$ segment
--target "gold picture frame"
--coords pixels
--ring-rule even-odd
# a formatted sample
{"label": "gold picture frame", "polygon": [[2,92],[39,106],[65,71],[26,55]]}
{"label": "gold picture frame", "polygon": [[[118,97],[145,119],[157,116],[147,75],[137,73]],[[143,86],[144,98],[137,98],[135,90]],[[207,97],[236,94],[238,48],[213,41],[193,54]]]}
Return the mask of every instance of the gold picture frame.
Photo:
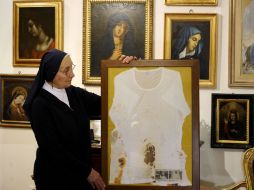
{"label": "gold picture frame", "polygon": [[[82,80],[84,84],[90,84],[99,85],[101,81],[100,76],[100,61],[104,59],[110,59],[114,60],[118,58],[120,54],[128,55],[132,55],[149,60],[152,56],[152,31],[153,27],[152,23],[153,17],[153,0],[135,0],[137,1],[130,0],[88,0],[83,2],[83,63]],[[124,23],[125,31],[123,40],[117,37],[113,40],[112,34],[115,27],[119,22]],[[118,41],[118,45],[114,44]]]}
{"label": "gold picture frame", "polygon": [[[199,59],[200,63],[200,79],[199,83],[201,88],[216,88],[216,82],[217,48],[216,50],[217,42],[217,14],[194,14],[170,13],[166,13],[165,16],[164,43],[164,59]],[[189,39],[191,39],[192,47],[187,47]]]}
{"label": "gold picture frame", "polygon": [[252,10],[250,6],[253,5],[253,2],[249,4],[247,3],[251,1],[241,0],[230,0],[230,18],[229,51],[229,87],[254,87],[254,71],[252,53],[254,40],[251,34],[254,32],[249,29],[254,28],[249,25],[254,21],[250,21],[252,18],[249,12],[250,8]]}
{"label": "gold picture frame", "polygon": [[35,78],[35,75],[21,74],[0,74],[0,91],[1,89],[0,98],[0,126],[7,127],[30,127],[30,122],[22,106],[25,101],[25,100]]}
{"label": "gold picture frame", "polygon": [[40,63],[40,59],[45,52],[52,48],[63,49],[63,0],[47,0],[37,1],[28,0],[24,1],[13,1],[13,67],[38,67]]}
{"label": "gold picture frame", "polygon": [[192,6],[216,6],[218,2],[216,1],[218,0],[165,0],[165,4],[168,5],[177,5]]}
{"label": "gold picture frame", "polygon": [[[142,60],[134,61],[129,64],[124,64],[119,61],[104,60],[102,63],[102,79],[101,83],[102,99],[102,175],[108,190],[129,190],[133,189],[142,190],[167,190],[180,189],[199,190],[200,186],[199,181],[199,107],[198,99],[199,83],[199,68],[197,60]],[[168,157],[169,152],[176,151],[173,146],[176,146],[180,153],[178,157],[174,159],[173,153]],[[186,158],[183,162],[184,167],[179,168],[177,163],[181,162],[180,155]],[[179,113],[181,115],[179,124],[174,123]],[[165,160],[164,164],[160,163],[163,156]],[[178,111],[165,111],[172,108]],[[168,128],[168,119],[171,124]],[[154,99],[147,102],[148,98]],[[176,106],[172,107],[170,102]],[[170,139],[175,143],[170,143]]]}
{"label": "gold picture frame", "polygon": [[253,137],[254,132],[253,127],[253,121],[252,117],[253,113],[252,105],[253,105],[254,96],[250,94],[230,94],[212,93],[212,114],[211,137],[211,148],[224,148],[247,149],[253,147],[254,138]]}

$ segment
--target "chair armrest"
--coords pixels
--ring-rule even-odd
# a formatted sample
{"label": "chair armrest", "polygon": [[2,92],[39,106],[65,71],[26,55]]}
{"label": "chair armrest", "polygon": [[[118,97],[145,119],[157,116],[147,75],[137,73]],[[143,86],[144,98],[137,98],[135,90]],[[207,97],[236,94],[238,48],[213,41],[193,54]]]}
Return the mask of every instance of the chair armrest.
{"label": "chair armrest", "polygon": [[221,189],[224,190],[236,190],[241,187],[247,187],[246,183],[247,182],[243,181],[242,182],[234,184],[228,187]]}

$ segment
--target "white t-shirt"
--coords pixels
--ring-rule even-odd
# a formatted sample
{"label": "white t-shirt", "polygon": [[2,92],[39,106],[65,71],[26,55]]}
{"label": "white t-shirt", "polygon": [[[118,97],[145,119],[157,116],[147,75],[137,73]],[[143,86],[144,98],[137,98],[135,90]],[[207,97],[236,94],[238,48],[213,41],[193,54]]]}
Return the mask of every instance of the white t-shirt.
{"label": "white t-shirt", "polygon": [[[185,154],[182,149],[182,125],[186,116],[191,113],[184,97],[181,78],[179,72],[160,67],[152,70],[140,70],[136,68],[132,68],[117,75],[114,80],[114,89],[115,87],[113,102],[109,112],[110,117],[116,128],[112,131],[111,138],[111,151],[110,174],[110,183],[118,183],[115,178],[120,178],[120,184],[152,183],[163,184],[155,179],[156,171],[176,171],[180,172],[181,179],[171,179],[169,175],[167,183],[178,183],[178,185],[191,185],[186,175],[185,166]],[[125,161],[124,166],[119,167],[119,158],[124,158]],[[145,154],[150,151],[150,157]]]}

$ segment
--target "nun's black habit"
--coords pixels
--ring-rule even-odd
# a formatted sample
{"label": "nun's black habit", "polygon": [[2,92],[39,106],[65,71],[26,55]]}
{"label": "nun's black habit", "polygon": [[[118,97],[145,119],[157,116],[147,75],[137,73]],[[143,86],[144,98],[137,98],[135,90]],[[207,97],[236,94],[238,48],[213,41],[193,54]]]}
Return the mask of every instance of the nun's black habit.
{"label": "nun's black habit", "polygon": [[37,190],[87,190],[92,189],[90,185],[87,181],[87,178],[91,171],[91,162],[89,117],[100,115],[101,100],[99,96],[77,87],[72,86],[66,89],[70,107],[50,93],[42,88],[45,81],[52,82],[60,66],[61,62],[67,53],[54,49],[46,53],[42,58],[39,70],[34,83],[31,89],[28,97],[24,105],[26,112],[30,119],[32,127],[38,146],[34,168],[34,178]]}

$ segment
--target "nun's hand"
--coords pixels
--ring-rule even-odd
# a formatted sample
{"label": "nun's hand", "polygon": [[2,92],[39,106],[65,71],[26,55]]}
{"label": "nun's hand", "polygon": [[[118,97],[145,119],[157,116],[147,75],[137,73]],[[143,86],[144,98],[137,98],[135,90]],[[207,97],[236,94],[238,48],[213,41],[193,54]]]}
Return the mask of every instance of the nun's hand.
{"label": "nun's hand", "polygon": [[100,190],[105,190],[106,185],[105,184],[102,178],[98,172],[96,170],[92,169],[90,174],[89,175],[87,179],[89,183],[90,183],[93,188],[93,189]]}
{"label": "nun's hand", "polygon": [[121,61],[123,62],[121,63],[125,63],[129,64],[131,61],[136,60],[137,60],[137,57],[135,56],[131,56],[121,55],[119,59]]}

